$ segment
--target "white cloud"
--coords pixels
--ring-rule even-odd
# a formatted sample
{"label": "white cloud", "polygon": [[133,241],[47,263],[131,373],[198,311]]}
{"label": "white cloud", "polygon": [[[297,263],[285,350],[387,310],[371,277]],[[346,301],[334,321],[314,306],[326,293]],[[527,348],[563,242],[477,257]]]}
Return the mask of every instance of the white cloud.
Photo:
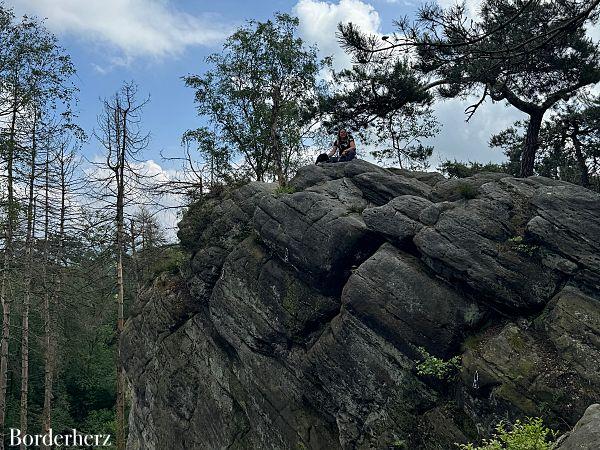
{"label": "white cloud", "polygon": [[129,57],[144,56],[162,57],[180,54],[188,46],[215,44],[224,38],[230,29],[213,15],[194,16],[176,9],[166,0],[14,0],[14,7],[18,13],[38,16],[47,19],[47,27],[57,33],[73,34],[83,38],[108,44],[117,48]]}
{"label": "white cloud", "polygon": [[[177,226],[182,209],[186,202],[184,196],[157,188],[167,184],[172,181],[181,181],[186,180],[186,174],[181,170],[165,168],[153,159],[131,162],[131,167],[139,177],[139,183],[133,182],[127,187],[125,211],[126,215],[131,217],[137,213],[140,207],[144,207],[156,218],[163,229],[168,240],[172,241],[176,239]],[[85,175],[94,185],[93,193],[88,199],[81,198],[80,201],[94,210],[101,210],[112,207],[114,199],[114,181],[112,172],[105,165],[105,157],[97,153],[92,159],[90,164],[83,169]]]}
{"label": "white cloud", "polygon": [[526,117],[523,113],[512,107],[507,107],[502,103],[492,103],[488,101],[482,105],[467,124],[464,109],[477,100],[467,101],[458,98],[445,101],[439,101],[434,105],[435,113],[442,125],[442,129],[439,135],[431,139],[426,143],[434,145],[435,151],[431,161],[432,167],[437,167],[440,162],[447,160],[490,162],[502,162],[507,161],[501,150],[489,148],[488,144],[490,137],[511,125],[516,121]]}
{"label": "white cloud", "polygon": [[337,4],[318,0],[301,0],[293,7],[293,12],[300,20],[300,34],[308,44],[316,43],[322,55],[334,56],[334,68],[339,69],[351,65],[351,59],[340,46],[336,33],[338,24],[352,22],[362,30],[369,33],[379,33],[381,21],[378,13],[372,5],[359,0],[340,0]]}
{"label": "white cloud", "polygon": [[587,29],[587,33],[590,38],[596,43],[600,43],[600,19],[597,23],[593,24],[588,24]]}

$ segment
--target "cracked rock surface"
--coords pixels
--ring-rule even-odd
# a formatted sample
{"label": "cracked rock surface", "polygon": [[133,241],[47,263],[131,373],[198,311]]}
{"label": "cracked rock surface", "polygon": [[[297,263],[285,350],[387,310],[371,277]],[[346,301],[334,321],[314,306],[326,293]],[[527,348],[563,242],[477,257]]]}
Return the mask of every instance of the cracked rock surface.
{"label": "cracked rock surface", "polygon": [[[538,177],[516,179],[499,174],[481,174],[462,180],[448,180],[439,174],[382,168],[359,159],[346,163],[313,165],[302,168],[290,183],[293,193],[280,194],[272,184],[254,182],[230,192],[215,194],[191,206],[179,225],[179,239],[191,257],[178,274],[162,274],[148,287],[133,308],[122,337],[121,354],[133,392],[129,424],[128,449],[449,449],[456,443],[487,438],[498,421],[539,415],[554,429],[571,432],[561,448],[596,448],[598,413],[600,390],[600,195],[576,186]],[[442,380],[416,370],[424,351],[444,361],[459,355],[460,371]]]}

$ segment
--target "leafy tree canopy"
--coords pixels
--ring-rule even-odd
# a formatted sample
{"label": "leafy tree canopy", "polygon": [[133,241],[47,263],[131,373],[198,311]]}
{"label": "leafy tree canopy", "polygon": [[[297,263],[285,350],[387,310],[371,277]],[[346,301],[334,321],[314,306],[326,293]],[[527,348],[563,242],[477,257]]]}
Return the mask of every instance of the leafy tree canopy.
{"label": "leafy tree canopy", "polygon": [[484,0],[474,21],[467,13],[464,3],[445,9],[434,4],[421,7],[416,21],[411,22],[406,18],[397,22],[398,32],[382,40],[363,33],[352,24],[340,24],[341,40],[362,64],[395,59],[398,52],[409,52],[414,59],[414,68],[430,80],[421,86],[423,90],[435,89],[441,97],[468,97],[478,94],[479,100],[465,111],[470,118],[485,100],[504,101],[529,115],[528,129],[521,157],[520,175],[525,176],[531,175],[538,146],[538,136],[544,113],[558,102],[569,99],[582,88],[600,82],[600,48],[585,33],[585,26],[598,21],[600,1],[564,0],[549,1],[535,0]]}
{"label": "leafy tree canopy", "polygon": [[242,157],[240,168],[253,178],[260,180],[275,179],[284,184],[300,161],[303,142],[310,131],[319,94],[325,87],[318,77],[319,71],[329,64],[328,60],[318,60],[316,47],[307,47],[297,35],[298,19],[285,14],[276,14],[274,19],[263,22],[252,21],[241,27],[227,39],[222,52],[212,55],[207,59],[213,68],[202,75],[190,75],[184,78],[186,85],[194,89],[198,113],[209,121],[212,130],[187,132],[186,138],[198,141],[203,151],[212,152],[211,145],[207,145],[206,137],[212,135],[225,145],[215,148],[215,154],[210,157],[216,163],[228,163],[238,156]]}

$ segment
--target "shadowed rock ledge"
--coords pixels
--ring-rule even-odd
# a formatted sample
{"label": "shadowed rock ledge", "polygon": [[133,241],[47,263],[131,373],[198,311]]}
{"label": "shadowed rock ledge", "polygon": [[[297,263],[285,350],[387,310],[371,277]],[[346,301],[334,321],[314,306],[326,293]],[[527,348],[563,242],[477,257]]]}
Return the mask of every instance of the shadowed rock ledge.
{"label": "shadowed rock ledge", "polygon": [[[133,389],[128,448],[133,449],[352,449],[383,448],[448,449],[457,443],[487,437],[498,420],[541,415],[549,426],[566,432],[573,427],[589,406],[600,399],[600,195],[576,186],[539,177],[516,179],[496,174],[481,174],[465,180],[447,180],[438,174],[385,169],[360,160],[302,168],[290,184],[295,193],[278,195],[273,184],[253,183],[192,205],[180,224],[179,237],[191,260],[178,275],[162,275],[145,291],[127,323],[121,344],[124,364]],[[461,374],[446,382],[417,374],[420,348],[441,359],[461,355]],[[593,407],[564,443],[598,439],[593,426],[600,418]]]}

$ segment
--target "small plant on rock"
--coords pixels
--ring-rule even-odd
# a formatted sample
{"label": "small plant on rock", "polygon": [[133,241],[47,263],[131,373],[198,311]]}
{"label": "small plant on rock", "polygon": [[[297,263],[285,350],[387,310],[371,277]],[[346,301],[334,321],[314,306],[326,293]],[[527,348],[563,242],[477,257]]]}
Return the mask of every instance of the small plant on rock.
{"label": "small plant on rock", "polygon": [[456,356],[446,361],[440,358],[438,358],[428,353],[426,349],[422,347],[418,347],[417,350],[421,355],[422,361],[417,364],[417,374],[423,376],[431,376],[440,380],[448,380],[455,376],[460,369],[461,360],[460,356]]}
{"label": "small plant on rock", "polygon": [[284,194],[292,194],[296,192],[295,188],[292,188],[294,187],[287,185],[283,185],[285,186],[280,186],[276,188],[273,192],[273,195],[277,197]]}
{"label": "small plant on rock", "polygon": [[541,418],[527,418],[523,423],[518,419],[509,430],[504,422],[500,422],[496,428],[496,432],[492,438],[488,440],[484,440],[482,446],[476,446],[472,443],[468,444],[456,444],[462,450],[551,450],[555,447],[553,443],[557,436],[557,432],[545,427]]}
{"label": "small plant on rock", "polygon": [[391,448],[400,450],[404,450],[408,448],[405,440],[403,440],[397,439],[391,443]]}
{"label": "small plant on rock", "polygon": [[512,245],[515,250],[521,253],[525,254],[529,256],[533,256],[535,252],[538,248],[538,246],[525,243],[522,236],[516,236],[507,240]]}

